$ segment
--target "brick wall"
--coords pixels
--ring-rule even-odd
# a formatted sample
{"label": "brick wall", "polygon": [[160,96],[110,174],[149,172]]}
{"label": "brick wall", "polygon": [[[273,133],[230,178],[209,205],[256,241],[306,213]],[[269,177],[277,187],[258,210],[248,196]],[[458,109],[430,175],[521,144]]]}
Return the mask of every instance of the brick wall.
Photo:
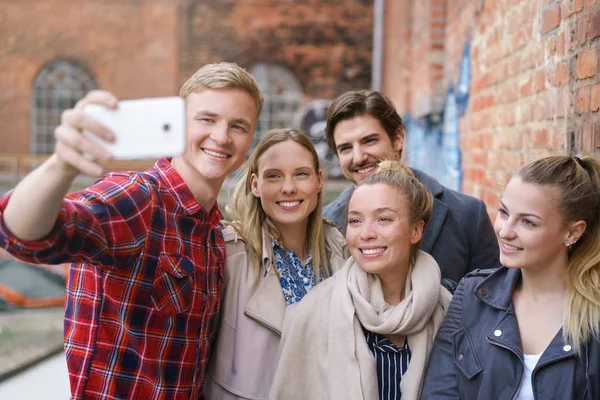
{"label": "brick wall", "polygon": [[[426,103],[436,92],[436,83],[441,85],[442,93],[459,78],[460,60],[465,43],[471,42],[471,81],[468,108],[460,123],[463,178],[462,191],[482,198],[492,210],[497,206],[499,195],[510,176],[523,164],[547,155],[571,153],[581,149],[600,153],[600,66],[600,0],[446,0],[443,54],[443,73],[441,78],[433,74],[432,54],[440,54],[423,43],[422,37],[433,37],[435,32],[412,31],[411,45],[429,49],[424,56],[421,49],[412,49],[412,54],[419,54],[412,62],[410,76],[414,83],[408,88],[400,90],[396,88],[399,72],[389,69],[384,72],[384,89],[396,99],[409,98],[396,103],[400,111],[420,115],[418,104]],[[415,1],[420,10],[412,25],[427,26],[426,21],[434,12],[433,5]],[[386,44],[386,57],[397,57],[398,49]],[[414,79],[426,82],[417,86]]]}
{"label": "brick wall", "polygon": [[89,0],[32,0],[26,1],[0,0],[0,122],[0,153],[28,153],[30,148],[30,126],[31,88],[37,75],[46,63],[58,57],[69,58],[82,64],[93,74],[100,88],[112,91],[122,98],[174,95],[185,80],[203,64],[224,60],[234,61],[247,68],[258,62],[281,65],[291,69],[302,85],[307,100],[315,98],[332,98],[347,90],[370,87],[371,77],[373,0],[351,0],[344,2],[336,0],[178,0],[129,0],[100,2]]}
{"label": "brick wall", "polygon": [[67,0],[59,1],[31,0],[26,2],[7,0],[0,0],[0,84],[0,122],[0,153],[29,152],[31,90],[34,80],[44,64],[58,57],[72,58],[82,64],[94,74],[99,87],[112,91],[122,98],[146,96],[158,96],[173,95],[178,92],[178,8],[171,1],[161,0],[99,2],[90,0]]}
{"label": "brick wall", "polygon": [[256,0],[252,1],[218,0],[186,0],[181,9],[182,15],[181,66],[180,81],[185,80],[199,65],[220,60],[233,61],[249,69],[257,62],[276,64],[291,69],[302,85],[307,98],[332,98],[350,89],[369,88],[371,79],[373,0],[304,0],[300,1],[284,0]]}

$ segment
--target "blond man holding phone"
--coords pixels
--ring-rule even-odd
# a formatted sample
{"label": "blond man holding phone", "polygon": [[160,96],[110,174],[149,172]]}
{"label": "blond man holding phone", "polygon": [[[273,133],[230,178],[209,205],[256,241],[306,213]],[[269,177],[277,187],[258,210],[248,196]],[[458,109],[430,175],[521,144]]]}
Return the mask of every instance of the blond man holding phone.
{"label": "blond man holding phone", "polygon": [[84,105],[93,104],[115,109],[119,102],[112,94],[101,91],[90,92],[74,109],[65,111],[56,133],[56,151],[47,161],[21,181],[14,190],[0,199],[0,245],[18,258],[32,262],[57,263],[73,262],[68,279],[65,315],[65,349],[73,399],[102,398],[185,399],[201,397],[210,344],[215,330],[223,280],[224,242],[219,225],[221,213],[215,200],[226,177],[241,165],[250,147],[264,98],[252,76],[234,63],[205,65],[183,85],[180,94],[185,100],[187,141],[185,153],[172,159],[160,158],[148,171],[107,174],[82,192],[66,195],[77,174],[102,175],[104,163],[112,158],[105,147],[82,133],[86,131],[108,143],[114,141],[114,134],[83,111]]}

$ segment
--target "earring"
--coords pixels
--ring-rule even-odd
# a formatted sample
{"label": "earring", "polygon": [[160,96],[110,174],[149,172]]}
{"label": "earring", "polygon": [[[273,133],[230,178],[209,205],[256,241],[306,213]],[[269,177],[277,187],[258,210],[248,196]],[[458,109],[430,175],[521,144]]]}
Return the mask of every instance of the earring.
{"label": "earring", "polygon": [[570,247],[576,243],[576,240],[572,241],[570,241],[564,242],[564,244],[565,246],[570,248]]}

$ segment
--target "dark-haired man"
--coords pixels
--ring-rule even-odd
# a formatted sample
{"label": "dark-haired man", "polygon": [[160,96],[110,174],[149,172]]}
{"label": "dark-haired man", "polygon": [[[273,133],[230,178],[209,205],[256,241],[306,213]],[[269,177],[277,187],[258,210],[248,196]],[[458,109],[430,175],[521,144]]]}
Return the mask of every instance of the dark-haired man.
{"label": "dark-haired man", "polygon": [[[467,272],[480,268],[491,268],[499,266],[499,251],[495,234],[484,203],[480,200],[449,189],[440,184],[437,180],[421,171],[412,169],[416,176],[428,189],[434,197],[434,207],[432,219],[426,226],[421,249],[431,254],[439,264],[446,286],[452,288]],[[345,93],[334,100],[327,113],[326,137],[329,147],[338,155],[343,175],[356,185],[375,172],[379,160],[401,157],[404,141],[405,127],[391,100],[378,91],[357,90]],[[346,206],[355,186],[353,185],[341,193],[337,199],[325,207],[323,213],[324,217],[331,220],[344,232],[346,224]]]}

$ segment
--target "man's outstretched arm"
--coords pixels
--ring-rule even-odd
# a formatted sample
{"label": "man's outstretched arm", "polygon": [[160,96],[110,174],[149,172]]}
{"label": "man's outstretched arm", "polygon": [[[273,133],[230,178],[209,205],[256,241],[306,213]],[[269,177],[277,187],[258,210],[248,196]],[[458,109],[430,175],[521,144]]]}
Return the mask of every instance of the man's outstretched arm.
{"label": "man's outstretched arm", "polygon": [[111,155],[104,149],[82,134],[84,129],[107,141],[113,141],[113,135],[108,129],[81,111],[86,104],[97,104],[112,108],[116,108],[117,102],[116,96],[104,91],[92,91],[86,97],[79,101],[74,109],[64,111],[61,117],[61,124],[55,131],[56,141],[55,152],[49,159],[23,179],[15,188],[4,210],[0,215],[7,229],[20,240],[30,241],[42,239],[50,233],[57,220],[64,198],[77,174],[81,172],[93,176],[100,176],[103,172],[102,164],[110,159]]}

